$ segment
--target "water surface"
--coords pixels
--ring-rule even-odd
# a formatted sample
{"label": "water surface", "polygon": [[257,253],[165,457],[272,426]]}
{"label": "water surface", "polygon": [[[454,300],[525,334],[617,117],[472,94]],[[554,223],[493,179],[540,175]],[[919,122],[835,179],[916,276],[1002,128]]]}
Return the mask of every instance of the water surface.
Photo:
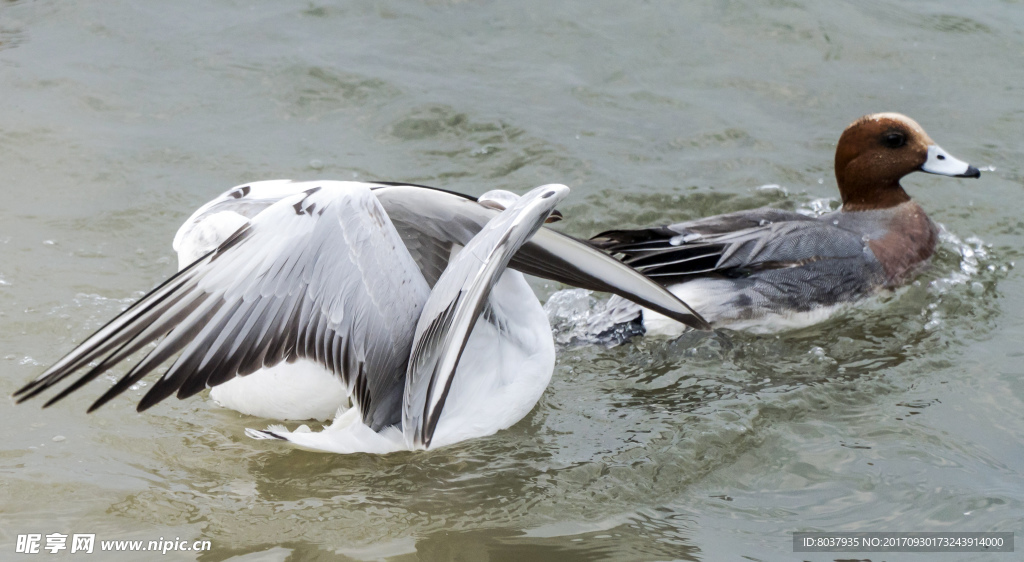
{"label": "water surface", "polygon": [[[6,1],[0,7],[0,366],[0,392],[8,395],[176,268],[169,240],[192,210],[233,185],[257,179],[382,179],[424,183],[475,194],[559,182],[572,187],[561,229],[583,237],[613,227],[644,226],[768,204],[810,211],[837,206],[831,158],[841,128],[865,112],[901,111],[917,119],[946,150],[987,170],[979,181],[915,175],[904,184],[946,231],[934,264],[911,285],[808,329],[767,336],[728,332],[635,340],[620,347],[564,347],[548,392],[525,420],[500,434],[427,453],[341,456],[304,452],[244,437],[244,429],[268,423],[216,408],[204,398],[166,402],[139,416],[133,409],[142,387],[91,415],[83,412],[111,381],[102,379],[51,409],[0,404],[0,559],[11,558],[18,533],[96,533],[100,539],[210,539],[212,552],[119,557],[170,560],[689,560],[892,559],[896,556],[792,554],[792,531],[1016,531],[1024,528],[1024,282],[1015,266],[1022,238],[1024,18],[1020,3],[783,1],[608,2],[377,1],[285,3],[241,0],[216,2]],[[543,300],[562,288],[539,280],[534,285]],[[990,560],[990,554],[959,554],[927,559]]]}

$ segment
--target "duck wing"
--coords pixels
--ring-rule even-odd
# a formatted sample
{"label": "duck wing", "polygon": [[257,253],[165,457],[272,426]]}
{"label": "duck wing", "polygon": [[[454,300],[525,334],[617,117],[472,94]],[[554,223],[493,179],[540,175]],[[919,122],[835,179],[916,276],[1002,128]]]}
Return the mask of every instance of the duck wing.
{"label": "duck wing", "polygon": [[91,406],[90,412],[121,393],[178,352],[180,356],[139,402],[139,412],[175,393],[182,399],[237,376],[296,358],[312,359],[341,377],[367,425],[376,430],[399,423],[406,365],[417,319],[430,290],[383,208],[366,186],[349,182],[312,182],[288,186],[305,188],[267,206],[216,248],[149,293],[16,393],[19,401],[31,398],[83,369],[85,373],[46,404],[60,400],[153,341],[161,342]]}
{"label": "duck wing", "polygon": [[706,236],[722,235],[764,226],[779,222],[816,221],[816,217],[810,217],[799,213],[766,207],[762,207],[655,227],[640,229],[612,230],[603,232],[592,237],[589,242],[605,250],[631,249],[640,249],[646,245],[653,248],[675,246],[682,242],[698,241]]}
{"label": "duck wing", "polygon": [[[717,275],[732,277],[745,277],[759,271],[797,267],[822,260],[837,259],[865,259],[865,242],[862,235],[818,219],[784,211],[762,209],[757,212],[739,213],[662,227],[627,231],[609,231],[595,236],[591,241],[632,267],[663,284],[679,283],[698,276]],[[730,231],[731,226],[744,227]]]}
{"label": "duck wing", "polygon": [[568,194],[569,188],[555,184],[535,188],[492,219],[473,237],[449,264],[435,285],[418,321],[407,373],[403,414],[403,431],[409,448],[429,448],[458,364],[470,334],[486,303],[491,290],[518,249],[536,233],[560,200]]}

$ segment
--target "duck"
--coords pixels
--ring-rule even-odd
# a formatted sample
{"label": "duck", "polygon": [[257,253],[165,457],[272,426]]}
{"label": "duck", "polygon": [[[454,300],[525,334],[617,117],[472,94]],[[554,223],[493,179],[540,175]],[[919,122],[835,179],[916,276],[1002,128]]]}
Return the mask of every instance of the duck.
{"label": "duck", "polygon": [[[863,116],[846,127],[837,142],[834,163],[836,180],[842,203],[838,210],[818,216],[765,207],[642,229],[604,231],[591,238],[591,243],[662,284],[702,315],[713,327],[767,333],[804,327],[824,320],[843,307],[871,295],[903,285],[926,264],[935,251],[939,228],[903,188],[899,180],[915,171],[960,178],[979,178],[980,169],[956,158],[939,146],[917,122],[903,114],[888,112]],[[604,312],[590,319],[591,331],[605,331],[618,324],[638,323],[647,334],[678,337],[688,327],[642,306],[613,297]]]}
{"label": "duck", "polygon": [[322,431],[273,425],[264,430],[247,429],[250,438],[284,440],[300,448],[342,454],[426,450],[492,434],[516,423],[535,406],[552,376],[555,353],[548,319],[521,271],[609,291],[638,301],[697,328],[707,323],[663,287],[589,245],[544,227],[569,189],[559,184],[542,185],[521,196],[497,190],[476,198],[426,186],[392,183],[270,180],[234,187],[195,211],[174,237],[181,270],[144,296],[14,394],[19,403],[38,395],[78,373],[82,373],[43,406],[53,405],[150,344],[157,343],[89,408],[90,413],[119,395],[177,354],[177,359],[143,396],[136,409],[142,412],[174,394],[183,399],[209,388],[217,404],[251,415],[280,420],[334,418]]}

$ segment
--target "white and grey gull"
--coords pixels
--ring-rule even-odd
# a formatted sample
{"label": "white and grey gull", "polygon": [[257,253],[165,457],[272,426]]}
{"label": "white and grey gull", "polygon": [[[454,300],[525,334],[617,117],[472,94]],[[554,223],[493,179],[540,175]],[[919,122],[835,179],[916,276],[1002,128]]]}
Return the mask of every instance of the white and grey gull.
{"label": "white and grey gull", "polygon": [[247,413],[278,419],[325,418],[338,411],[333,423],[323,431],[249,430],[251,437],[284,439],[304,448],[341,453],[428,449],[494,433],[515,423],[533,408],[551,378],[555,353],[546,315],[521,272],[629,298],[695,327],[707,327],[702,318],[660,286],[594,248],[542,226],[569,188],[559,185],[540,186],[521,198],[496,191],[477,200],[445,190],[402,184],[281,180],[248,184],[232,189],[199,209],[179,230],[174,243],[183,268],[14,394],[23,402],[81,371],[85,372],[45,404],[57,402],[152,342],[160,342],[89,408],[94,411],[177,354],[177,359],[140,400],[139,412],[174,394],[183,399],[209,387],[219,404]]}

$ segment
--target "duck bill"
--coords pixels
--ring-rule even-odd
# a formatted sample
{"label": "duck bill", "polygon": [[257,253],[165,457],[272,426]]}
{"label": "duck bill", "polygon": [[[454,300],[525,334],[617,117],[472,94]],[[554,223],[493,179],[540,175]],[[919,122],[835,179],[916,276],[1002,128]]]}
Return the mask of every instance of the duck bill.
{"label": "duck bill", "polygon": [[952,156],[939,146],[933,144],[928,146],[926,162],[920,167],[922,171],[929,173],[954,177],[963,177],[976,178],[980,177],[980,170],[977,168]]}

